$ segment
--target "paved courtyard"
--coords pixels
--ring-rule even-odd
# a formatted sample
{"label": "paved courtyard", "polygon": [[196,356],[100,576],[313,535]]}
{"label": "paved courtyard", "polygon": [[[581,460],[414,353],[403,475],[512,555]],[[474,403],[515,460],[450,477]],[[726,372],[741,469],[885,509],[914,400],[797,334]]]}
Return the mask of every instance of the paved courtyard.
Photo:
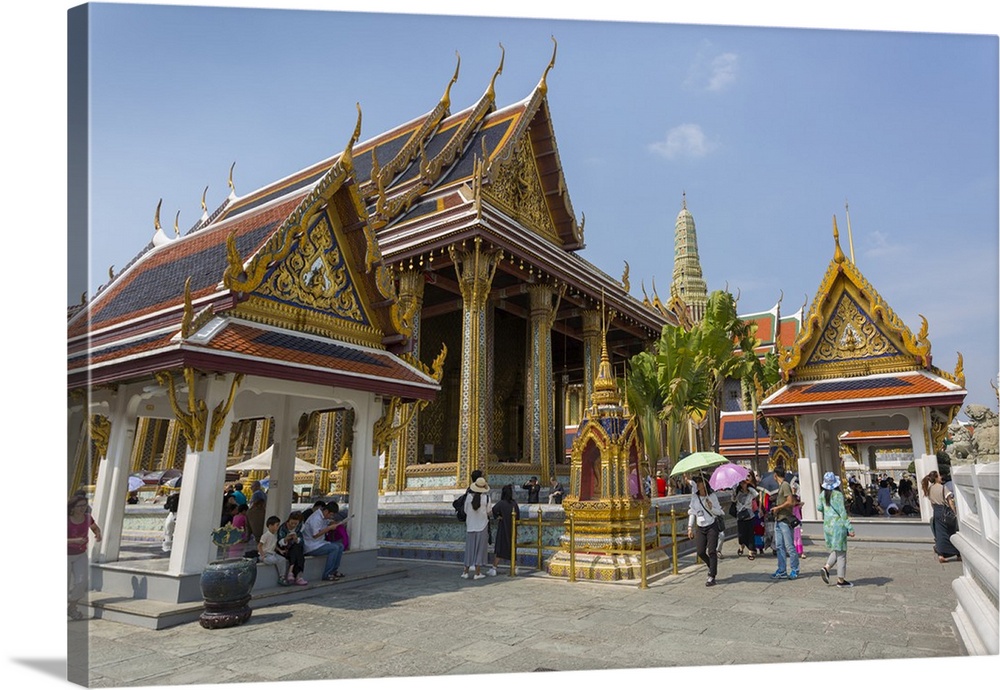
{"label": "paved courtyard", "polygon": [[91,686],[104,687],[451,675],[797,662],[956,657],[964,654],[950,615],[957,602],[950,583],[961,573],[961,563],[939,564],[928,547],[851,544],[848,571],[853,590],[824,585],[818,572],[825,555],[813,548],[802,564],[802,576],[797,581],[771,581],[775,558],[735,558],[734,544],[728,544],[716,588],[705,588],[705,569],[690,556],[682,559],[680,575],[660,576],[645,591],[632,584],[570,583],[535,574],[470,581],[459,579],[460,566],[409,562],[407,577],[339,591],[335,585],[309,600],[258,609],[243,627],[205,631],[196,621],[158,632],[100,620],[69,624],[90,627]]}

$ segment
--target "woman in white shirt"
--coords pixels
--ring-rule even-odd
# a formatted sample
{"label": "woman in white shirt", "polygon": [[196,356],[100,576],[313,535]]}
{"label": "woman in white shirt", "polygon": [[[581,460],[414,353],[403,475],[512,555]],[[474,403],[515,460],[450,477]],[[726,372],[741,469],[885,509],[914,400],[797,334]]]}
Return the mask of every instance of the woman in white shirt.
{"label": "woman in white shirt", "polygon": [[699,473],[694,479],[696,489],[692,494],[689,510],[688,538],[694,538],[697,554],[708,565],[709,573],[706,582],[706,586],[713,586],[716,582],[718,556],[717,551],[719,531],[715,521],[717,517],[724,517],[724,512],[716,494],[711,489],[705,476]]}
{"label": "woman in white shirt", "polygon": [[[487,575],[480,569],[487,566],[488,548],[488,535],[487,531],[490,511],[489,487],[484,477],[478,477],[471,485],[466,495],[465,509],[466,517],[466,545],[464,557],[464,570],[461,577],[467,580],[470,576],[470,568],[475,568],[475,573],[472,579],[483,579]],[[493,569],[492,574],[497,574]]]}

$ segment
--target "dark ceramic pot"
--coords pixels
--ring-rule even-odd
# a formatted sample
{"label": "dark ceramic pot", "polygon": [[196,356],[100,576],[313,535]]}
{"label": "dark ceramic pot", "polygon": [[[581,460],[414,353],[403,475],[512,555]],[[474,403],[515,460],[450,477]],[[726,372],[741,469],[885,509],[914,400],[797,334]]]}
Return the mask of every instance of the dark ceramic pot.
{"label": "dark ceramic pot", "polygon": [[211,629],[237,626],[247,621],[251,615],[249,603],[257,574],[257,565],[255,560],[244,558],[233,558],[209,563],[201,575],[200,582],[205,608],[199,620],[202,627]]}

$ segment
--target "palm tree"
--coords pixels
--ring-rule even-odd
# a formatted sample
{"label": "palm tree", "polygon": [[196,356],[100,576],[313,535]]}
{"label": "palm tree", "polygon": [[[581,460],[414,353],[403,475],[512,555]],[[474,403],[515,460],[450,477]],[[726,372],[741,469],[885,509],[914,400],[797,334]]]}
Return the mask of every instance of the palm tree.
{"label": "palm tree", "polygon": [[689,331],[667,323],[664,327],[656,346],[657,377],[663,400],[660,416],[666,425],[667,453],[672,464],[678,462],[687,421],[692,414],[702,414],[708,409],[711,399],[711,383],[708,363],[702,348],[702,330],[696,327]]}
{"label": "palm tree", "polygon": [[750,332],[750,324],[740,319],[738,315],[736,302],[732,294],[726,291],[716,290],[709,295],[704,318],[696,327],[702,331],[701,349],[709,372],[710,398],[709,432],[713,451],[718,451],[719,440],[717,431],[723,405],[722,397],[724,384],[727,379],[741,379],[745,365],[744,357],[735,350],[737,346],[745,353],[752,353],[757,342]]}
{"label": "palm tree", "polygon": [[[646,457],[646,463],[650,476],[655,476],[657,462],[663,455],[663,425],[660,417],[665,401],[659,385],[656,357],[653,352],[645,351],[633,356],[628,364],[628,384],[625,388],[627,401],[632,413],[636,416],[640,435]],[[656,497],[657,488],[655,482],[651,482],[651,494]]]}
{"label": "palm tree", "polygon": [[774,352],[767,352],[762,360],[756,355],[752,347],[743,350],[743,362],[741,380],[745,405],[753,412],[754,445],[754,457],[753,466],[755,471],[759,471],[759,457],[758,444],[759,432],[758,407],[766,391],[781,379],[778,355]]}

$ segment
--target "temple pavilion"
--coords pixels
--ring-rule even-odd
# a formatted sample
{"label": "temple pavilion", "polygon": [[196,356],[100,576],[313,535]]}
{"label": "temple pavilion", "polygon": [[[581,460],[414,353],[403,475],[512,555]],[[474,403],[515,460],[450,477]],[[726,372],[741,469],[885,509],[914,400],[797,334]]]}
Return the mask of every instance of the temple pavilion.
{"label": "temple pavilion", "polygon": [[524,99],[499,108],[494,95],[504,55],[477,102],[454,113],[449,95],[459,68],[429,111],[389,131],[362,140],[362,109],[344,150],[248,194],[238,195],[230,169],[230,195],[211,213],[202,198],[203,218],[185,233],[163,231],[156,207],[152,242],[92,297],[70,311],[69,325],[69,490],[93,489],[95,517],[106,531],[94,559],[105,564],[118,559],[128,474],[144,470],[183,469],[183,480],[175,541],[167,573],[178,577],[200,571],[214,553],[207,537],[220,516],[225,467],[273,448],[267,513],[286,514],[292,503],[295,455],[332,471],[318,491],[348,495],[353,513],[350,556],[374,567],[378,494],[466,486],[473,468],[506,474],[567,477],[562,430],[592,400],[603,342],[612,373],[677,319],[668,309],[630,297],[628,271],[617,280],[580,257],[585,225],[574,213],[562,171],[546,94],[555,53],[536,86]]}
{"label": "temple pavilion", "polygon": [[[914,335],[840,247],[838,226],[833,218],[834,254],[795,342],[780,353],[781,382],[762,402],[759,408],[769,424],[769,466],[779,464],[798,473],[802,492],[804,520],[816,520],[819,488],[823,474],[828,471],[843,475],[842,449],[845,439],[854,439],[853,446],[866,437],[870,446],[874,439],[910,447],[918,478],[937,468],[936,451],[943,448],[948,428],[966,396],[962,357],[960,352],[953,374],[933,366],[928,323],[923,317],[920,331]],[[921,517],[926,523],[932,514],[926,497],[921,496]]]}

